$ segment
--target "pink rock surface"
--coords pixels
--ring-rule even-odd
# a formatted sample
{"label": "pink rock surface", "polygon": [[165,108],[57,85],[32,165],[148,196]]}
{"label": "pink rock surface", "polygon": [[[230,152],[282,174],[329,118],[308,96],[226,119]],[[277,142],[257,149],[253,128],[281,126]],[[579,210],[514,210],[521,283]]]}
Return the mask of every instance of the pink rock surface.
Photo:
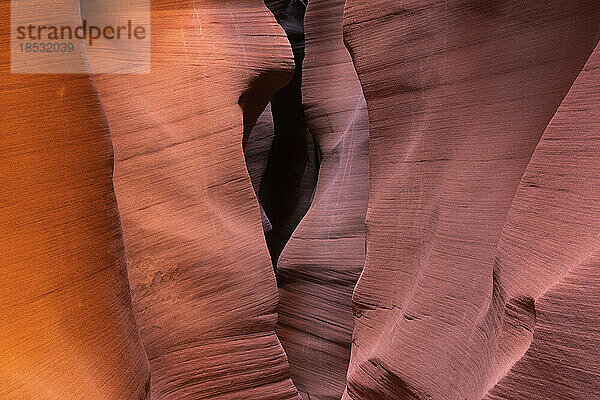
{"label": "pink rock surface", "polygon": [[322,158],[317,186],[311,207],[293,234],[280,257],[277,269],[280,283],[280,297],[278,334],[289,358],[293,381],[305,399],[339,399],[343,393],[350,352],[352,325],[351,294],[364,262],[364,222],[368,193],[368,120],[364,98],[350,56],[343,43],[342,32],[343,0],[312,0],[308,5],[305,18],[306,50],[303,72],[303,100],[309,129],[322,150]]}
{"label": "pink rock surface", "polygon": [[120,76],[98,76],[96,80],[112,131],[115,150],[115,187],[122,219],[135,312],[152,371],[152,399],[295,399],[298,395],[290,379],[286,356],[275,333],[277,297],[276,281],[261,228],[259,208],[244,161],[242,142],[245,128],[247,134],[274,92],[289,81],[293,65],[291,50],[283,31],[260,0],[238,2],[206,1],[153,1],[152,28],[152,72],[148,75]]}
{"label": "pink rock surface", "polygon": [[600,105],[596,99],[600,90],[600,47],[596,48],[546,129],[529,164],[516,194],[500,241],[497,259],[500,265],[512,266],[511,275],[507,275],[511,290],[521,292],[528,291],[535,300],[535,327],[532,341],[526,353],[497,384],[489,393],[487,399],[587,399],[600,398],[600,349],[598,342],[600,335],[600,278],[598,271],[600,250],[600,202],[597,191],[600,181]]}
{"label": "pink rock surface", "polygon": [[[146,75],[11,75],[9,49],[9,26],[2,24],[0,42],[0,400],[179,400],[180,399],[383,400],[382,399],[509,400],[600,399],[600,3],[594,0],[310,0],[305,20],[306,56],[303,70],[303,102],[307,126],[322,151],[317,189],[310,185],[318,164],[296,146],[293,161],[272,167],[270,202],[286,198],[278,218],[279,231],[292,227],[304,212],[296,212],[313,200],[278,261],[279,291],[261,227],[261,210],[255,195],[272,155],[273,118],[261,113],[272,96],[290,80],[293,65],[289,41],[261,0],[152,0],[152,72]],[[297,101],[298,85],[281,97],[280,133],[301,132],[295,138],[280,136],[276,157],[284,161],[289,143],[304,143],[304,115]],[[299,50],[302,46],[301,6],[285,0],[267,2]],[[61,14],[73,25],[81,24],[79,1],[61,1]],[[9,21],[9,2],[0,2],[0,20]],[[87,63],[84,51],[69,59],[78,65]],[[257,142],[248,142],[256,124]]]}
{"label": "pink rock surface", "polygon": [[[274,129],[273,120],[270,103],[261,114],[253,128],[249,137],[244,146],[244,152],[246,164],[255,194],[259,195],[263,175],[267,167],[269,155],[273,143]],[[268,232],[274,229],[261,204],[261,220],[264,232]]]}
{"label": "pink rock surface", "polygon": [[597,346],[598,332],[594,327],[598,297],[596,264],[598,203],[594,195],[597,172],[598,109],[592,94],[598,88],[595,56],[564,99],[598,41],[600,4],[592,1],[414,1],[408,2],[347,0],[344,21],[344,33],[364,89],[370,116],[370,197],[367,218],[367,251],[365,268],[354,293],[355,329],[345,399],[461,399],[598,398]]}

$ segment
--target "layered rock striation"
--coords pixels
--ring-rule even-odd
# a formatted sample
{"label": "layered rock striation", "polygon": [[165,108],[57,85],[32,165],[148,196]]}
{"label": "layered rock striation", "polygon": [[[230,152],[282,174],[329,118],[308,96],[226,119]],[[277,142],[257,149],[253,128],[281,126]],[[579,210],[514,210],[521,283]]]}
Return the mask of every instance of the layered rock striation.
{"label": "layered rock striation", "polygon": [[[121,227],[113,186],[113,153],[108,126],[93,81],[89,75],[51,74],[11,74],[9,22],[11,4],[3,0],[0,4],[0,114],[0,307],[0,398],[4,400],[107,399],[148,400],[150,372],[146,355],[135,323],[128,283]],[[78,1],[63,1],[60,12],[64,22],[75,26],[81,24]],[[85,68],[87,62],[82,43],[78,41],[65,69]]]}
{"label": "layered rock striation", "polygon": [[135,312],[152,371],[152,399],[210,398],[215,399],[295,399],[298,395],[290,379],[287,359],[275,333],[277,297],[276,283],[260,222],[260,211],[245,164],[242,143],[273,94],[290,80],[293,66],[292,53],[284,32],[261,0],[239,2],[205,1],[154,1],[152,5],[152,71],[149,75],[97,76],[96,81],[112,132],[115,151],[115,187],[121,213]]}
{"label": "layered rock striation", "polygon": [[591,308],[597,301],[597,275],[593,271],[598,242],[594,229],[598,208],[591,189],[596,179],[597,108],[593,99],[596,55],[582,71],[598,40],[600,6],[594,1],[493,1],[409,2],[347,0],[344,21],[344,35],[351,52],[367,99],[370,121],[370,198],[367,216],[366,265],[354,293],[354,337],[345,399],[404,399],[557,398],[596,398],[599,390],[591,384],[599,373],[592,360],[597,352],[588,345],[598,337],[592,326],[597,314]]}
{"label": "layered rock striation", "polygon": [[343,0],[312,0],[308,5],[305,19],[306,55],[303,71],[302,89],[304,108],[310,131],[321,149],[322,155],[318,181],[312,205],[287,244],[277,264],[280,292],[278,334],[289,358],[293,381],[306,399],[339,399],[344,389],[350,352],[352,326],[351,295],[364,263],[364,221],[368,197],[368,119],[365,100],[349,54],[344,45],[342,35]]}
{"label": "layered rock striation", "polygon": [[[388,399],[500,400],[599,399],[600,237],[600,106],[597,98],[600,91],[600,5],[596,0],[408,1],[311,0],[304,14],[305,1],[152,0],[152,72],[134,75],[11,74],[9,26],[2,25],[0,60],[0,252],[0,399],[153,399],[375,400]],[[61,3],[60,17],[74,26],[82,23],[80,3],[71,0]],[[79,42],[65,67],[79,71],[89,68],[84,42]],[[0,19],[10,20],[9,3],[0,1]]]}

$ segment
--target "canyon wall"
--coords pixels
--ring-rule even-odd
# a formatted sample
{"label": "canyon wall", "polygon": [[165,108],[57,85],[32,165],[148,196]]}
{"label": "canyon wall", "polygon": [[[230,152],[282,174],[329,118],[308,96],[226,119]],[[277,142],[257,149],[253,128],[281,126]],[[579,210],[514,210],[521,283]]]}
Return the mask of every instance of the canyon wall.
{"label": "canyon wall", "polygon": [[[113,156],[108,125],[90,75],[42,75],[12,74],[10,64],[9,25],[2,24],[0,35],[0,249],[0,385],[0,398],[4,400],[107,399],[147,400],[150,373],[146,356],[135,324],[128,284],[119,216],[112,182]],[[81,23],[78,1],[64,1],[61,8],[62,18],[74,26]],[[85,68],[86,59],[81,41],[64,68]],[[9,21],[9,2],[0,3],[0,21]]]}
{"label": "canyon wall", "polygon": [[597,317],[597,234],[598,202],[594,197],[597,174],[598,109],[592,93],[597,89],[596,53],[582,73],[582,69],[598,41],[600,5],[593,1],[430,1],[411,2],[347,0],[343,30],[367,99],[370,124],[370,197],[367,215],[367,250],[365,267],[354,293],[354,327],[352,353],[344,399],[399,399],[562,398],[585,399],[598,397],[596,350],[597,331],[592,327]]}
{"label": "canyon wall", "polygon": [[289,41],[273,16],[260,0],[239,2],[205,1],[153,1],[152,19],[152,71],[149,75],[103,76],[95,77],[111,128],[115,151],[115,188],[122,219],[134,307],[142,339],[150,360],[153,399],[209,398],[214,399],[294,399],[299,396],[290,379],[287,359],[275,333],[277,297],[276,283],[260,222],[260,209],[245,165],[242,143],[273,94],[291,79],[293,64]]}
{"label": "canyon wall", "polygon": [[[0,60],[0,252],[0,400],[113,399],[141,400],[218,399],[304,400],[461,399],[600,399],[600,274],[600,199],[600,77],[600,3],[594,0],[408,1],[310,0],[283,0],[152,0],[152,71],[146,75],[11,74],[9,26],[2,24]],[[80,1],[62,1],[61,15],[73,26],[81,24]],[[84,43],[68,60],[84,70],[89,69]],[[9,2],[0,0],[0,20],[10,19]]]}
{"label": "canyon wall", "polygon": [[279,321],[277,331],[288,356],[293,380],[305,399],[339,399],[344,389],[346,372],[349,360],[352,327],[351,294],[364,262],[364,220],[368,195],[368,126],[366,105],[350,56],[343,43],[342,32],[343,0],[311,0],[308,5],[305,18],[306,49],[302,85],[303,102],[309,129],[321,149],[322,155],[318,181],[311,207],[294,232],[279,260],[277,267],[280,291]]}

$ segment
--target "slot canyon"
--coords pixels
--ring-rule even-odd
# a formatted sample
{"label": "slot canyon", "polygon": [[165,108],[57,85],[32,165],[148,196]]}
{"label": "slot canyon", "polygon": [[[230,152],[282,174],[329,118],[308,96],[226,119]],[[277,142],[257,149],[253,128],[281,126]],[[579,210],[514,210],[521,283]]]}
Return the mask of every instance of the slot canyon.
{"label": "slot canyon", "polygon": [[[600,2],[594,0],[133,0],[0,0],[0,252],[0,400],[600,400]],[[103,37],[60,39],[19,37],[22,26],[107,26]],[[118,23],[143,26],[144,37],[107,38]]]}

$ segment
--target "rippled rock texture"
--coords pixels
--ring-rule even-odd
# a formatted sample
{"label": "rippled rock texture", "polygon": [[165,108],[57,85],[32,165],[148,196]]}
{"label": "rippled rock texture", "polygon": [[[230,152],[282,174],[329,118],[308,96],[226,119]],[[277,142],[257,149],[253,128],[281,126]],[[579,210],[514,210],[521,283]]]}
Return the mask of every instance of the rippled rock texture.
{"label": "rippled rock texture", "polygon": [[354,293],[354,338],[345,399],[536,399],[557,398],[586,399],[599,397],[597,358],[598,322],[598,222],[600,207],[597,197],[598,157],[597,53],[583,67],[598,41],[600,4],[593,1],[416,1],[412,2],[347,0],[344,21],[344,33],[364,89],[370,115],[370,197],[367,218],[367,253],[364,271]]}
{"label": "rippled rock texture", "polygon": [[350,56],[343,43],[342,24],[344,1],[334,0],[311,0],[308,5],[305,18],[306,48],[302,84],[303,102],[309,129],[319,146],[322,153],[318,182],[310,209],[292,235],[277,264],[280,292],[278,333],[289,359],[293,380],[305,399],[339,399],[344,389],[350,352],[352,326],[351,295],[364,263],[364,221],[368,196],[368,120],[365,101]]}
{"label": "rippled rock texture", "polygon": [[[148,362],[135,324],[128,286],[121,230],[112,181],[113,161],[109,130],[92,79],[84,75],[18,75],[10,73],[8,22],[10,2],[2,1],[0,7],[2,26],[0,58],[0,249],[0,379],[0,398],[4,400],[57,399],[146,399],[149,382]],[[64,21],[80,25],[78,2],[65,1],[61,9]],[[85,64],[85,54],[76,50],[71,62]]]}
{"label": "rippled rock texture", "polygon": [[[206,1],[186,2],[164,1],[153,3],[152,26],[152,72],[148,75],[116,76],[96,76],[96,82],[109,120],[115,151],[115,187],[121,213],[135,312],[152,371],[152,399],[295,399],[298,394],[290,379],[287,359],[275,333],[277,298],[276,282],[261,226],[260,211],[245,164],[242,143],[267,103],[277,90],[289,82],[293,67],[292,53],[284,32],[261,0],[239,2]],[[121,96],[125,87],[129,96]]]}
{"label": "rippled rock texture", "polygon": [[[0,31],[0,229],[0,400],[169,400],[192,399],[327,400],[493,400],[600,399],[600,228],[600,46],[600,4],[595,0],[409,0],[310,0],[281,0],[152,0],[152,69],[148,75],[10,74],[8,25]],[[60,1],[60,15],[74,26],[82,23],[79,0]],[[0,21],[10,19],[9,1],[0,1]],[[84,68],[86,52],[78,50],[70,60]]]}

